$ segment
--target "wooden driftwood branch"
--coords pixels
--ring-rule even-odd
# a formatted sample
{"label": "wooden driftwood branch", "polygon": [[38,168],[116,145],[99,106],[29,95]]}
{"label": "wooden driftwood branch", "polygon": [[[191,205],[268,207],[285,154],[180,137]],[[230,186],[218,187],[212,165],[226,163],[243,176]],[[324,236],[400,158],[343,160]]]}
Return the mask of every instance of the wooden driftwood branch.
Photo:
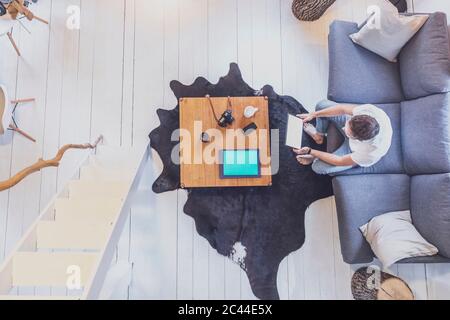
{"label": "wooden driftwood branch", "polygon": [[104,137],[100,136],[95,142],[94,144],[87,143],[85,144],[68,144],[61,147],[54,158],[47,160],[40,159],[34,164],[26,168],[19,172],[15,175],[7,180],[0,182],[0,192],[11,188],[15,186],[25,178],[30,175],[43,169],[49,167],[58,167],[66,151],[70,149],[95,149]]}

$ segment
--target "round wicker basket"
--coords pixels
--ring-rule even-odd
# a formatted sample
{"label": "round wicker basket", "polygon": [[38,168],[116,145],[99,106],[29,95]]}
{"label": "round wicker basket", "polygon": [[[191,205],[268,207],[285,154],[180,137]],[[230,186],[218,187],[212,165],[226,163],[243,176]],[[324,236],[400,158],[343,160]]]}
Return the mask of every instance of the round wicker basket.
{"label": "round wicker basket", "polygon": [[[325,12],[336,0],[294,0],[292,6],[292,10],[295,17],[302,21],[314,21],[319,19]],[[388,0],[395,6],[396,6],[399,12],[403,12],[407,11],[407,2],[404,0]]]}
{"label": "round wicker basket", "polygon": [[302,21],[314,21],[319,19],[325,12],[336,0],[294,0],[292,6],[292,11],[296,18]]}

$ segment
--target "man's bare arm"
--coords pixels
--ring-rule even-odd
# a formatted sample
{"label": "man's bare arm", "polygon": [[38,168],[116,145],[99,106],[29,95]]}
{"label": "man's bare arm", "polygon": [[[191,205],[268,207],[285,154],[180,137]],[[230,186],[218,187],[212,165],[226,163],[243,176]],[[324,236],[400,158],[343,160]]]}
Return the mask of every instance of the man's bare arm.
{"label": "man's bare arm", "polygon": [[315,112],[313,112],[314,117],[329,117],[343,115],[348,115],[352,116],[354,108],[358,106],[357,105],[345,104],[339,104],[334,106]]}
{"label": "man's bare arm", "polygon": [[318,111],[312,113],[306,114],[300,114],[296,116],[300,118],[306,123],[311,121],[315,118],[326,117],[330,117],[342,115],[348,115],[353,116],[353,111],[356,106],[357,108],[357,105],[347,104],[337,104],[337,105]]}

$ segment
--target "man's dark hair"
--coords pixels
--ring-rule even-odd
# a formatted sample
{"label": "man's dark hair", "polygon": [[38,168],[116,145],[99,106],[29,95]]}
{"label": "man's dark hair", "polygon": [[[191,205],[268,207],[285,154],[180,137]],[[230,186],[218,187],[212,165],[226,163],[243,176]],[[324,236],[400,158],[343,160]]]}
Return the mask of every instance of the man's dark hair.
{"label": "man's dark hair", "polygon": [[378,135],[380,131],[380,126],[376,119],[370,116],[366,115],[356,115],[350,120],[349,125],[355,139],[362,141],[370,140]]}

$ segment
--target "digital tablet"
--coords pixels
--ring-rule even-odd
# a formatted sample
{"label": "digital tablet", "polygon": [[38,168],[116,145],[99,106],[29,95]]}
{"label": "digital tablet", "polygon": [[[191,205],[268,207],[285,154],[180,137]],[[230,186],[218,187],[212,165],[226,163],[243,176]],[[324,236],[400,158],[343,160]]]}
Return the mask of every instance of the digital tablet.
{"label": "digital tablet", "polygon": [[289,114],[288,117],[288,121],[286,137],[286,145],[293,148],[297,149],[301,149],[302,145],[303,128],[304,124],[302,120],[299,118],[295,116]]}
{"label": "digital tablet", "polygon": [[221,150],[220,155],[220,178],[224,179],[229,178],[257,178],[261,176],[260,157],[259,150],[255,149],[246,149],[244,150]]}

